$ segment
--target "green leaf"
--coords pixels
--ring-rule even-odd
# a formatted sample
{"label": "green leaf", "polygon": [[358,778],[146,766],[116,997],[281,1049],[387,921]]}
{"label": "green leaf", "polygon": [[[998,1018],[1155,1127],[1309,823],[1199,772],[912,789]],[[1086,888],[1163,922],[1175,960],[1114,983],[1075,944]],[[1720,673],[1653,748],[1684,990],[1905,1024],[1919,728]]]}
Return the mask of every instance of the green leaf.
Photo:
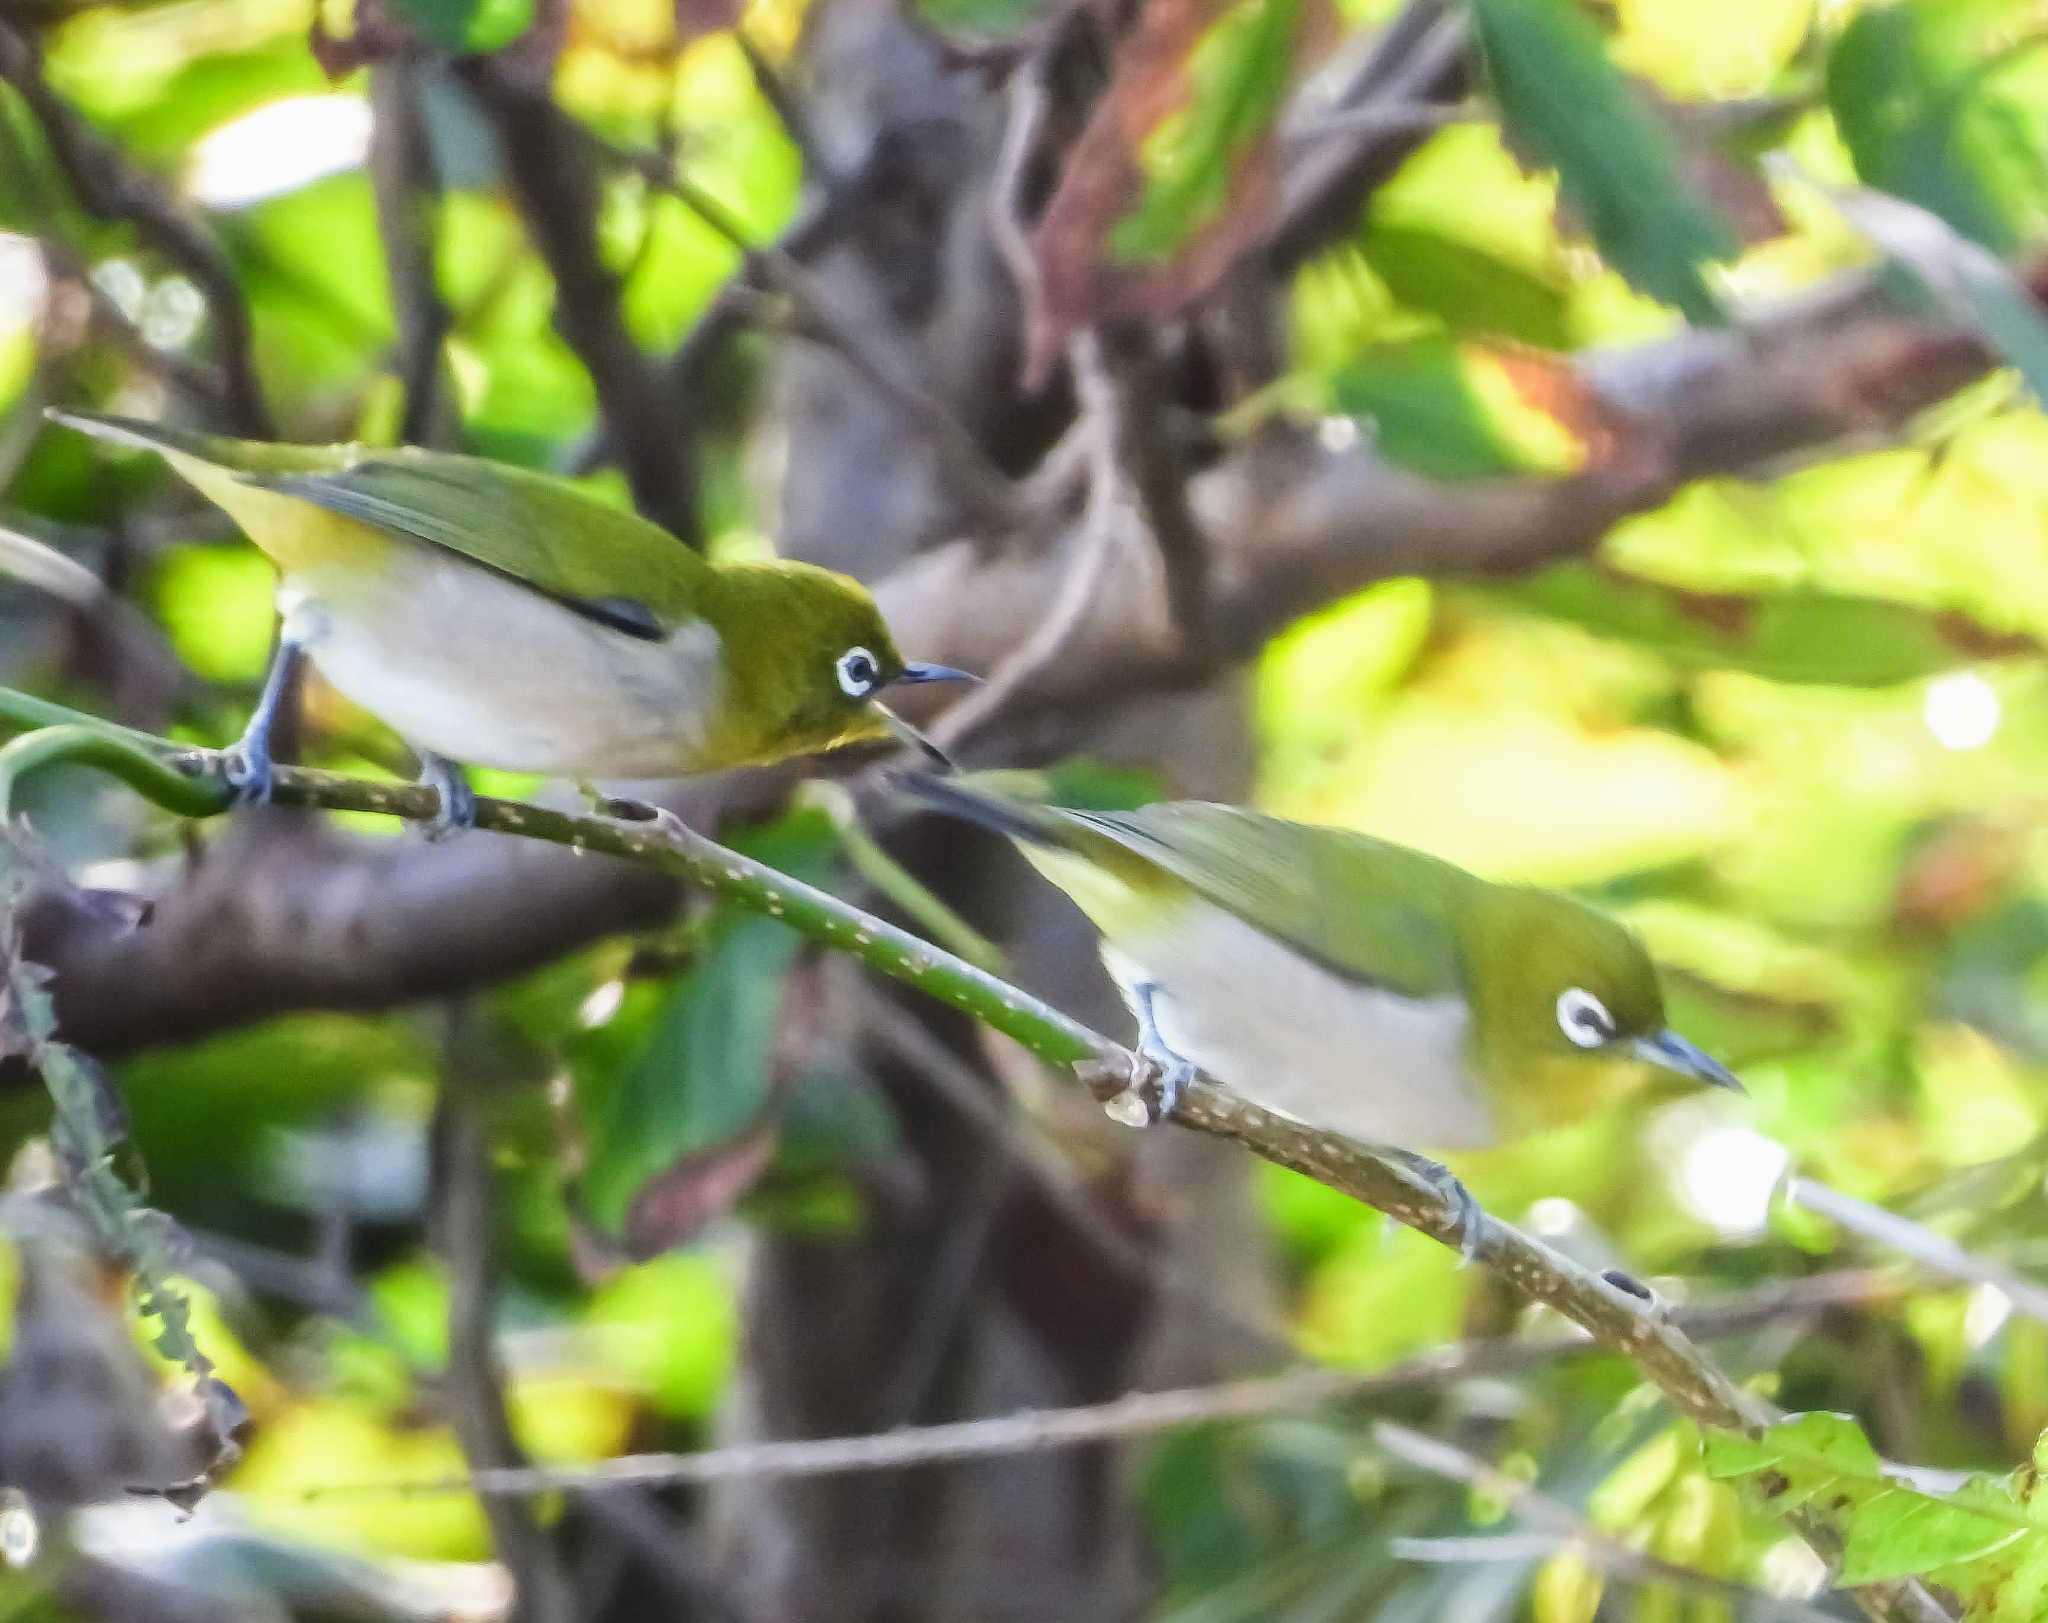
{"label": "green leaf", "polygon": [[[744,1183],[748,1170],[758,1171],[766,1148],[757,1135],[769,1099],[775,1043],[786,982],[802,939],[774,919],[729,906],[715,916],[692,968],[669,985],[644,1043],[623,1062],[622,1074],[607,1093],[602,1079],[579,1073],[578,1086],[597,1118],[581,1190],[593,1218],[610,1228],[628,1225],[635,1202],[654,1181],[671,1172],[697,1172],[703,1181]],[[808,882],[826,874],[838,839],[824,814],[803,811],[734,843],[736,848]],[[673,1185],[666,1192],[671,1202],[685,1198]],[[744,1156],[723,1153],[744,1145]]]}
{"label": "green leaf", "polygon": [[1675,142],[1607,59],[1600,34],[1569,0],[1473,0],[1473,13],[1497,98],[1508,129],[1558,172],[1560,184],[1600,251],[1617,272],[1644,293],[1680,308],[1694,323],[1719,323],[1725,312],[1701,274],[1703,263],[1733,256],[1738,243],[1721,217],[1688,190]]}
{"label": "green leaf", "polygon": [[1368,264],[1401,306],[1439,316],[1453,335],[1503,336],[1553,350],[1572,346],[1567,290],[1482,247],[1432,229],[1389,224],[1372,226],[1359,246]]}
{"label": "green leaf", "polygon": [[477,54],[498,50],[518,39],[533,23],[535,11],[534,0],[392,0],[395,7],[423,37],[437,47],[452,54]]}
{"label": "green leaf", "polygon": [[1843,31],[1827,61],[1826,92],[1840,134],[1864,183],[1933,211],[1959,233],[1998,252],[2010,252],[2048,220],[2048,114],[2042,103],[2048,56],[2035,49],[2042,41],[2039,8],[2029,0],[1909,0],[1861,10]]}
{"label": "green leaf", "polygon": [[1645,647],[1688,666],[1743,670],[1778,682],[1882,687],[1934,674],[1988,653],[2033,652],[2031,640],[1998,635],[1957,615],[1938,615],[1914,606],[1815,590],[1720,593],[1681,590],[1584,563],[1570,563],[1484,589],[1489,597]]}
{"label": "green leaf", "polygon": [[[1712,1477],[1747,1479],[1769,1504],[1781,1511],[1816,1502],[1843,1532],[1845,1548],[1837,1583],[1850,1587],[1940,1572],[1945,1584],[1967,1594],[1972,1586],[1971,1565],[2019,1543],[2048,1544],[2048,1531],[2031,1520],[2009,1485],[1978,1478],[1948,1497],[1923,1492],[1890,1475],[1856,1421],[1847,1415],[1813,1412],[1791,1416],[1755,1437],[1710,1429],[1703,1438],[1706,1469]],[[1996,1616],[1973,1607],[1971,1616]]]}
{"label": "green leaf", "polygon": [[1333,378],[1331,390],[1335,408],[1365,425],[1379,451],[1389,459],[1437,478],[1456,479],[1529,471],[1532,465],[1507,431],[1494,404],[1483,393],[1465,354],[1447,343],[1376,350]]}

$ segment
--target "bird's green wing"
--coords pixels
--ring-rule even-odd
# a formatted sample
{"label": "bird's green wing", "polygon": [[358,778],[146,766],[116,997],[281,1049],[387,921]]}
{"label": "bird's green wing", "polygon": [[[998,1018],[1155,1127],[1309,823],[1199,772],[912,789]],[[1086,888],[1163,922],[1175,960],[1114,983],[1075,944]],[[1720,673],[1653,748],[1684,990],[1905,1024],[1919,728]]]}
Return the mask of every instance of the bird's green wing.
{"label": "bird's green wing", "polygon": [[[659,639],[697,612],[708,565],[669,533],[628,512],[603,505],[563,479],[482,459],[423,450],[274,444],[203,434],[169,425],[66,410],[52,417],[96,437],[153,449],[185,467],[201,463],[243,485],[293,497],[383,532],[447,549],[594,619],[636,636]],[[219,501],[231,487],[208,490]]]}
{"label": "bird's green wing", "polygon": [[1125,813],[1055,812],[1067,826],[1101,836],[1338,974],[1419,998],[1457,992],[1462,980],[1451,912],[1463,890],[1481,882],[1431,856],[1347,831],[1305,826],[1223,805],[1172,801]]}
{"label": "bird's green wing", "polygon": [[246,474],[245,480],[386,530],[447,549],[631,634],[660,639],[698,611],[706,565],[676,537],[634,514],[602,504],[562,479],[480,459],[406,448],[365,453],[331,470]]}

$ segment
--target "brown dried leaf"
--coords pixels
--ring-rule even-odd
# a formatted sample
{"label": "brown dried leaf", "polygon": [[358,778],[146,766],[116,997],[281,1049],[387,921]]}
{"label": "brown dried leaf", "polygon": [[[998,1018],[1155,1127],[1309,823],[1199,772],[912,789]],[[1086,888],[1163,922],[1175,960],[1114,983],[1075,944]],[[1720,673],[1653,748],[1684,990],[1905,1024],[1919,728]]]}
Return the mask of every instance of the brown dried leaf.
{"label": "brown dried leaf", "polygon": [[729,1141],[687,1153],[641,1186],[626,1212],[624,1240],[629,1253],[636,1258],[650,1257],[694,1238],[712,1220],[730,1210],[755,1185],[773,1158],[780,1132],[776,1114],[770,1111]]}
{"label": "brown dried leaf", "polygon": [[[1164,256],[1117,258],[1110,250],[1112,234],[1142,200],[1147,184],[1142,151],[1166,123],[1193,110],[1197,91],[1191,68],[1199,45],[1246,0],[1147,0],[1134,30],[1120,46],[1111,86],[1064,161],[1057,187],[1029,237],[1038,283],[1023,380],[1029,389],[1041,385],[1075,331],[1099,321],[1131,316],[1169,317],[1210,292],[1236,262],[1260,243],[1273,223],[1279,180],[1275,132],[1283,98],[1271,97],[1252,136],[1228,154],[1228,207],[1206,213]],[[1334,14],[1327,0],[1303,0],[1294,15],[1292,66],[1295,79],[1332,36]]]}

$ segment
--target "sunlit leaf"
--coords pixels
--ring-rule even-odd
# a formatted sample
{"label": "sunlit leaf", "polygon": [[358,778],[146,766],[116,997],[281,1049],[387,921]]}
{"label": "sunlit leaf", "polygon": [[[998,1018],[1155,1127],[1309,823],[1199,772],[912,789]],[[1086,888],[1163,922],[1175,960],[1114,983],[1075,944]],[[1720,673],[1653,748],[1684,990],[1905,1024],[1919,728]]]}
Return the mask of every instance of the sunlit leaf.
{"label": "sunlit leaf", "polygon": [[1482,352],[1443,343],[1421,343],[1369,352],[1331,378],[1331,402],[1337,410],[1358,420],[1378,451],[1391,460],[1441,479],[1470,478],[1533,470],[1556,461],[1564,447],[1558,434],[1545,434],[1538,414],[1524,409],[1508,376]]}
{"label": "sunlit leaf", "polygon": [[1838,128],[1864,183],[1930,210],[1961,234],[1998,252],[2010,252],[2048,220],[2048,110],[2041,95],[2048,79],[2040,8],[2030,0],[1900,0],[1857,10],[1827,60],[1826,89]]}
{"label": "sunlit leaf", "polygon": [[1371,227],[1358,245],[1367,262],[1402,306],[1439,315],[1453,335],[1498,335],[1549,348],[1566,348],[1571,340],[1567,291],[1480,247],[1436,230],[1390,224]]}
{"label": "sunlit leaf", "polygon": [[1571,0],[1473,0],[1473,11],[1493,87],[1510,130],[1557,170],[1565,193],[1605,258],[1639,290],[1678,307],[1696,323],[1723,320],[1722,304],[1703,276],[1706,263],[1730,257],[1737,245],[1725,222],[1688,192],[1673,137],[1648,111],[1607,59],[1600,36]]}
{"label": "sunlit leaf", "polygon": [[[1713,1477],[1744,1479],[1764,1501],[1783,1512],[1821,1498],[1844,1532],[1845,1550],[1837,1580],[1845,1588],[1938,1572],[1950,1586],[1968,1586],[1968,1565],[2021,1542],[2048,1543],[2048,1530],[2031,1520],[2009,1487],[1980,1479],[1957,1493],[1936,1495],[1909,1486],[1888,1471],[1855,1421],[1846,1415],[1810,1412],[1781,1421],[1756,1438],[1712,1429],[1704,1435],[1705,1464]],[[1973,1610],[1972,1616],[2006,1615]]]}
{"label": "sunlit leaf", "polygon": [[1620,637],[1687,664],[1735,668],[1783,682],[1886,685],[1932,674],[1972,658],[2032,651],[2032,641],[1990,631],[1959,615],[1939,616],[1906,605],[1812,591],[1725,593],[1688,592],[1634,579],[1592,564],[1564,564],[1487,590],[1497,598],[1575,623],[1605,636]]}
{"label": "sunlit leaf", "polygon": [[[622,1231],[631,1250],[644,1255],[678,1242],[735,1201],[765,1167],[775,1139],[771,1094],[776,1034],[786,981],[802,939],[769,916],[730,907],[716,917],[689,969],[669,986],[642,1049],[624,1061],[622,1079],[610,1089],[592,1128],[589,1160],[580,1182],[581,1197],[598,1223]],[[838,839],[823,813],[798,813],[736,844],[769,864],[804,880],[824,875]]]}

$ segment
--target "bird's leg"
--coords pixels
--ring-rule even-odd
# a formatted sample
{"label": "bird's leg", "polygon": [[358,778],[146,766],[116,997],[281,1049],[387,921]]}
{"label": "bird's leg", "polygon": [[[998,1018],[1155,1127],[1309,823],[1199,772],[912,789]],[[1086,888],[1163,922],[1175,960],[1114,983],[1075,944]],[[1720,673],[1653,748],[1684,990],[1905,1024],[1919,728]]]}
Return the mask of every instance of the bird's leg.
{"label": "bird's leg", "polygon": [[221,755],[222,773],[239,804],[264,804],[271,798],[274,772],[270,744],[271,734],[293,674],[302,656],[304,644],[287,616],[257,704],[238,740]]}
{"label": "bird's leg", "polygon": [[474,827],[476,812],[476,797],[459,764],[448,758],[428,751],[418,751],[419,765],[418,782],[436,790],[439,798],[437,809],[424,828],[429,841],[439,841],[456,832]]}
{"label": "bird's leg", "polygon": [[1482,1209],[1463,1182],[1442,1163],[1411,1151],[1391,1146],[1382,1146],[1383,1150],[1421,1177],[1454,1212],[1458,1226],[1458,1237],[1461,1266],[1477,1259]]}
{"label": "bird's leg", "polygon": [[1172,1116],[1186,1087],[1197,1077],[1199,1068],[1193,1062],[1170,1047],[1161,1033],[1155,1014],[1155,1000],[1161,989],[1155,981],[1141,981],[1132,986],[1132,999],[1139,1029],[1139,1052],[1159,1070],[1158,1101],[1150,1120],[1155,1122]]}

